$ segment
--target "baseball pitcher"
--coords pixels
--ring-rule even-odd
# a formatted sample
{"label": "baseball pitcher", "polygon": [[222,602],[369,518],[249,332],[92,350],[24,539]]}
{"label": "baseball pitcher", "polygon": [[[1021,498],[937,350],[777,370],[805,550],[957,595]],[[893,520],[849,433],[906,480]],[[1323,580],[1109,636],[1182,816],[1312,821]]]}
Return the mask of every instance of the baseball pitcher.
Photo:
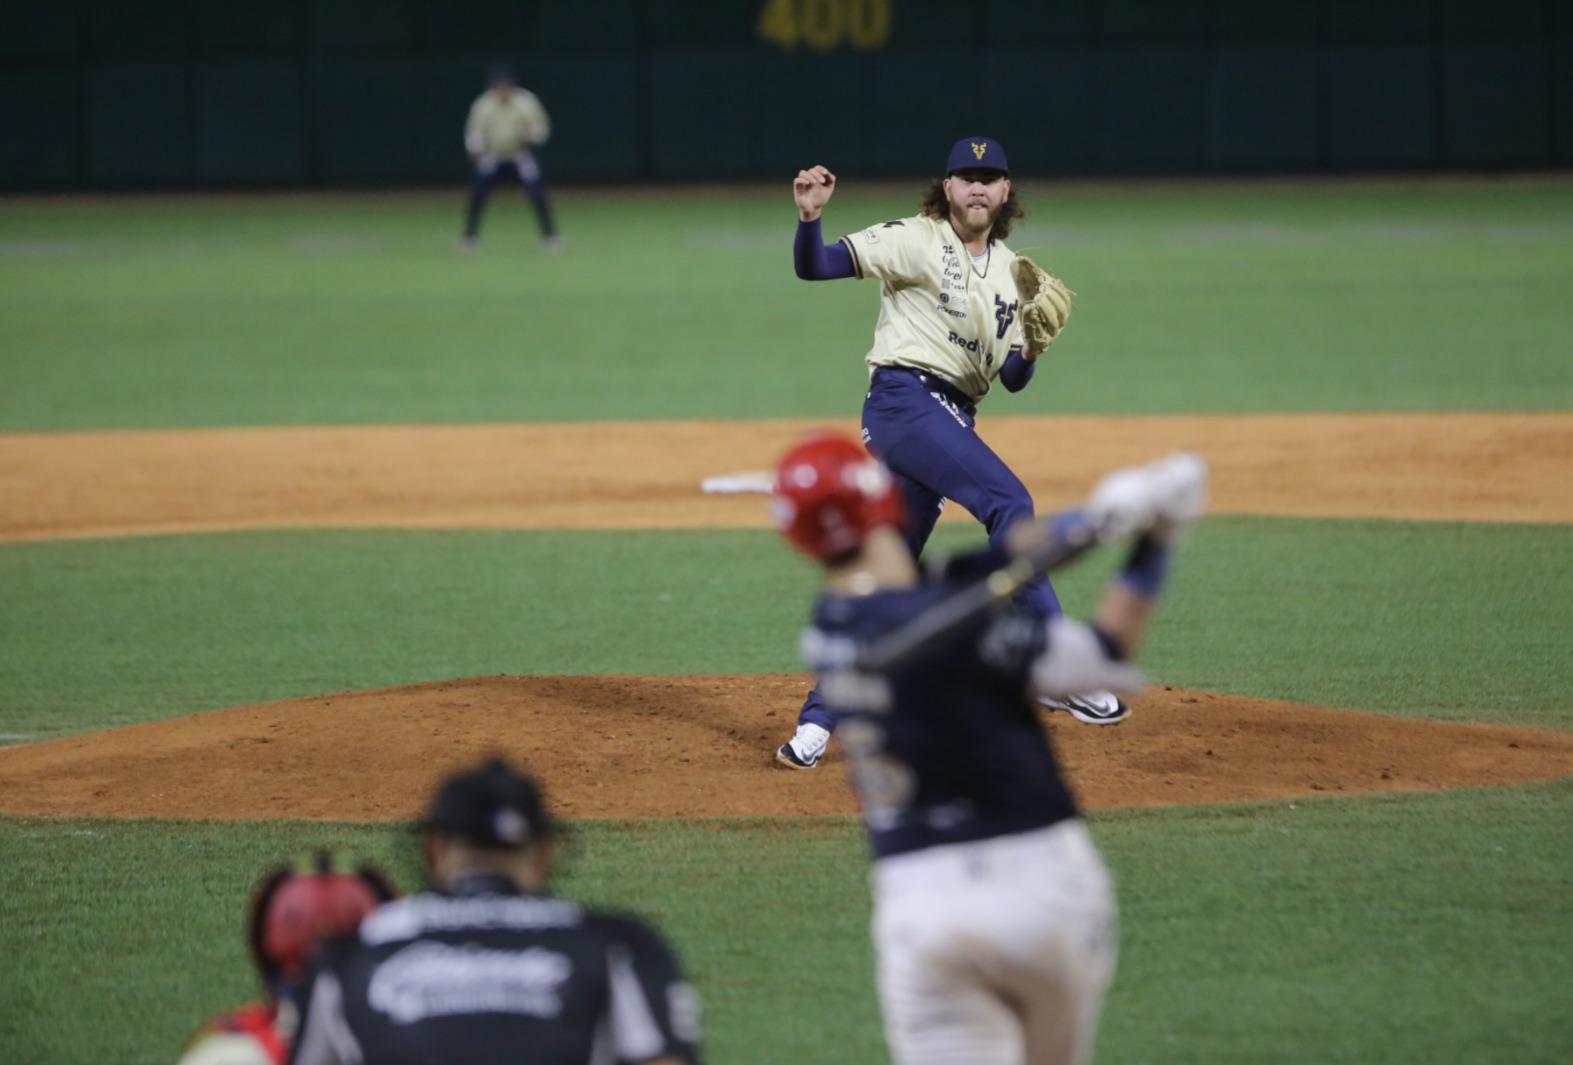
{"label": "baseball pitcher", "polygon": [[[1072,293],[1063,283],[1003,243],[1023,212],[1012,186],[1007,154],[997,139],[966,136],[951,147],[944,178],[930,185],[917,215],[876,224],[826,245],[821,236],[821,214],[836,188],[836,176],[819,164],[799,172],[792,187],[800,218],[793,251],[796,273],[802,279],[873,278],[880,282],[880,308],[869,353],[870,384],[862,410],[862,442],[893,472],[906,507],[905,541],[915,558],[920,555],[948,498],[960,504],[986,526],[992,543],[999,547],[1007,530],[1035,513],[1027,488],[976,432],[976,408],[998,378],[1012,393],[1027,387],[1043,351],[1062,333],[1072,309]],[[836,725],[815,689],[803,703],[795,736],[777,751],[777,762],[791,768],[813,768]],[[1110,691],[1088,690],[1044,699],[1087,724],[1117,724],[1128,716],[1130,708]],[[1024,603],[1046,618],[1061,614],[1060,603],[1046,578],[1023,590]]]}

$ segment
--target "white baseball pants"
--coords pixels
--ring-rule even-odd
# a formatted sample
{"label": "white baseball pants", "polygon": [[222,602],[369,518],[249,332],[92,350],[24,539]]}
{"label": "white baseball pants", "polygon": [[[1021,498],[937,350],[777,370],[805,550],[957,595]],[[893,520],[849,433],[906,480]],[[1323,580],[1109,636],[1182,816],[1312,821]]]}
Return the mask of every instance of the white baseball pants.
{"label": "white baseball pants", "polygon": [[1110,877],[1082,821],[1072,819],[1042,830],[922,850],[877,861],[873,869],[874,928],[879,993],[889,1047],[894,1065],[1082,1065],[1091,1058],[1101,1006],[1116,965],[1117,918]]}

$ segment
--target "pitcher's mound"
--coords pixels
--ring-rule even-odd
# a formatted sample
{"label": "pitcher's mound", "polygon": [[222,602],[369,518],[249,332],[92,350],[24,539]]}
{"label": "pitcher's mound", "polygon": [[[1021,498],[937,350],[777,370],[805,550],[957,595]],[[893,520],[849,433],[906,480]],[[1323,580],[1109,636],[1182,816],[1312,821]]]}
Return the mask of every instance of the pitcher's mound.
{"label": "pitcher's mound", "polygon": [[[487,752],[504,752],[538,773],[557,812],[578,819],[850,814],[856,810],[836,749],[814,772],[790,771],[773,764],[773,751],[791,735],[806,676],[599,676],[495,676],[259,704],[0,750],[0,812],[28,815],[251,819],[396,820],[415,817],[440,774]],[[1091,809],[1502,784],[1573,774],[1573,733],[1498,726],[1445,724],[1178,689],[1154,688],[1143,694],[1127,723],[1094,728],[1057,713],[1046,718],[1075,790]]]}

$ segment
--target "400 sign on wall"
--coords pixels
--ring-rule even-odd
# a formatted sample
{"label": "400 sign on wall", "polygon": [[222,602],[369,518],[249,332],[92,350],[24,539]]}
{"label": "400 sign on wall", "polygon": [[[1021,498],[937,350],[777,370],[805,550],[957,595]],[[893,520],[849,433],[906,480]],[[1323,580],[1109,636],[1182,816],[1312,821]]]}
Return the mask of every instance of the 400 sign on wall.
{"label": "400 sign on wall", "polygon": [[884,47],[890,39],[893,0],[765,0],[756,26],[758,37],[788,51],[803,47],[816,52],[827,52],[843,47],[872,50]]}

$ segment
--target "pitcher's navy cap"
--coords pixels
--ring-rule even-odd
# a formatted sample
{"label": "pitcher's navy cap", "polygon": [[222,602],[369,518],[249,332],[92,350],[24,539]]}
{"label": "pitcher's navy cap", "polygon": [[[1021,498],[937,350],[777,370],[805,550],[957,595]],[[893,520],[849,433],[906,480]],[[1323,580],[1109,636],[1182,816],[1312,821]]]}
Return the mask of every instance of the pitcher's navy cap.
{"label": "pitcher's navy cap", "polygon": [[505,63],[496,63],[489,67],[487,73],[487,83],[506,82],[513,84],[516,80],[515,74],[511,66]]}
{"label": "pitcher's navy cap", "polygon": [[1005,151],[998,142],[988,137],[975,136],[963,138],[955,143],[950,152],[946,171],[947,175],[960,170],[997,170],[1008,174],[1010,169]]}

